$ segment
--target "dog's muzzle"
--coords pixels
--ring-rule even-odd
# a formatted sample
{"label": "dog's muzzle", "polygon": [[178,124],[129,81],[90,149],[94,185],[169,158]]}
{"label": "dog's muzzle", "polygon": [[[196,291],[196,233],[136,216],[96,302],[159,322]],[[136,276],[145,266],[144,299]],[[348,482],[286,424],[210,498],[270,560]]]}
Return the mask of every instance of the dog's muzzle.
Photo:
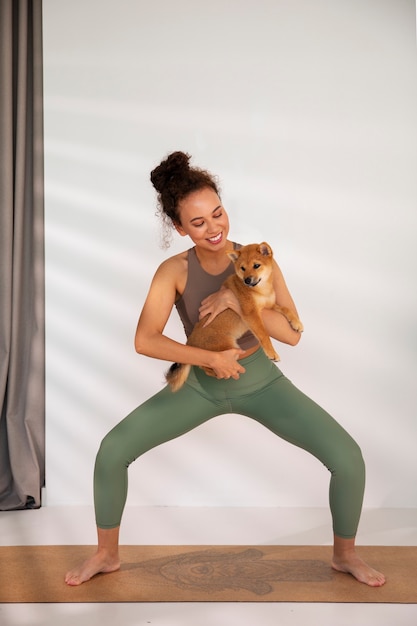
{"label": "dog's muzzle", "polygon": [[244,283],[248,286],[253,287],[257,285],[261,280],[261,278],[257,279],[256,279],[252,277],[247,277],[244,279]]}

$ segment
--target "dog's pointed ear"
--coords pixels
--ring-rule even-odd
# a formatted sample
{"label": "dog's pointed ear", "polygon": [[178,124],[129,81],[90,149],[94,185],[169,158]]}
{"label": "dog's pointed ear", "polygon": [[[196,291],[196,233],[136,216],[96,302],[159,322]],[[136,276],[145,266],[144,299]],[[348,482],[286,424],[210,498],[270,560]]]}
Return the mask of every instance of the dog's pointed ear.
{"label": "dog's pointed ear", "polygon": [[271,256],[272,254],[272,250],[270,246],[265,242],[264,242],[260,244],[258,248],[260,252],[263,256]]}
{"label": "dog's pointed ear", "polygon": [[231,262],[236,262],[240,256],[241,253],[240,250],[229,250],[228,252],[227,250],[227,256],[233,261]]}

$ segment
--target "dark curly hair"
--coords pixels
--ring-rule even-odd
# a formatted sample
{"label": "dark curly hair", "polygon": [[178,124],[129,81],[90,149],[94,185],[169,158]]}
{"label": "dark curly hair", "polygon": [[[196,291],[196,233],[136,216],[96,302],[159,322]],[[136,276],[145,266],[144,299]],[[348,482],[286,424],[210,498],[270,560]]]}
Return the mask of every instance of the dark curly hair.
{"label": "dark curly hair", "polygon": [[172,228],[175,223],[180,224],[179,209],[179,203],[187,196],[191,193],[206,188],[210,188],[219,194],[219,187],[217,178],[207,171],[196,167],[192,167],[188,164],[192,156],[179,150],[170,154],[151,172],[150,177],[152,184],[157,192],[158,206],[158,212],[162,219],[164,226],[169,228],[169,233],[165,232],[163,239],[165,248],[169,245],[170,235]]}

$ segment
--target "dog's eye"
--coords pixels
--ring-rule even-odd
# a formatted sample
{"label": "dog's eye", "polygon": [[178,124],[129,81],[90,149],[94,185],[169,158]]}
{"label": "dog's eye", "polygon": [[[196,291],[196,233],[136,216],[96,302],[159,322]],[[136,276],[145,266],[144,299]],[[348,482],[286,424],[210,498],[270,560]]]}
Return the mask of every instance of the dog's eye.
{"label": "dog's eye", "polygon": [[253,266],[254,269],[258,269],[261,265],[262,264],[257,263],[256,262]]}
{"label": "dog's eye", "polygon": [[244,272],[245,271],[245,267],[242,265],[240,269],[242,269],[240,270]]}

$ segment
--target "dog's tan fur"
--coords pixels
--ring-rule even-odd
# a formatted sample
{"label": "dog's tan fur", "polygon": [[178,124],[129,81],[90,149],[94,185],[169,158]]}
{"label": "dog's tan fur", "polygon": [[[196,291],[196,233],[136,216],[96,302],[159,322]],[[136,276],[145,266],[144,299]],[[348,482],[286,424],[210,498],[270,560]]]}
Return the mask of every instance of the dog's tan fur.
{"label": "dog's tan fur", "polygon": [[[270,338],[265,329],[260,313],[262,309],[273,309],[284,315],[294,330],[301,332],[304,328],[297,316],[290,309],[276,305],[276,298],[273,286],[273,254],[269,244],[263,243],[244,246],[240,249],[227,252],[235,267],[235,274],[227,278],[223,285],[235,294],[239,302],[242,313],[241,317],[231,309],[227,309],[215,317],[213,321],[204,328],[208,315],[200,320],[195,326],[186,344],[212,351],[223,351],[234,348],[239,348],[237,341],[248,329],[256,336],[268,357],[272,360],[278,361],[279,357],[272,345]],[[186,364],[176,364],[171,366],[166,375],[166,379],[173,391],[179,390],[187,379],[191,366]],[[209,368],[203,368],[208,375],[215,376],[213,370]]]}

